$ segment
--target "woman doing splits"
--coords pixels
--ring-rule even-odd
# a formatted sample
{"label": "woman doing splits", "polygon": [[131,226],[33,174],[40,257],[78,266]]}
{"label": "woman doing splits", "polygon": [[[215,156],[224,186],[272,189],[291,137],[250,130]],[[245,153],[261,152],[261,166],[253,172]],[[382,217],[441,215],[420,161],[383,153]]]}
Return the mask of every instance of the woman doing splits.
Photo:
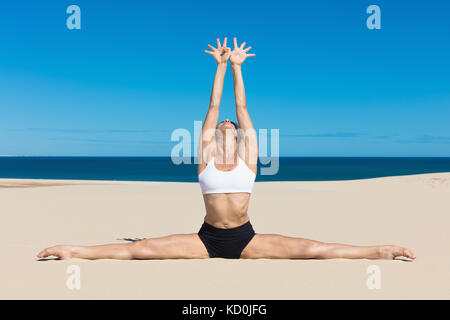
{"label": "woman doing splits", "polygon": [[[247,213],[251,194],[257,171],[258,146],[256,134],[247,109],[241,66],[247,57],[255,56],[247,52],[252,48],[245,48],[245,41],[239,47],[234,37],[234,50],[227,47],[227,37],[222,43],[217,38],[217,48],[209,45],[210,51],[204,51],[213,56],[217,65],[208,111],[202,129],[199,147],[198,177],[206,209],[206,216],[198,233],[186,234],[175,234],[163,237],[146,239],[128,243],[91,246],[80,246],[58,245],[42,250],[36,257],[41,258],[55,256],[61,259],[77,258],[88,259],[201,259],[205,258],[250,259],[329,259],[336,258],[359,259],[393,259],[398,256],[415,259],[414,253],[408,249],[392,245],[376,246],[355,246],[324,242],[275,234],[257,234],[253,229]],[[234,82],[237,124],[227,119],[218,123],[219,109],[228,62],[230,63]]]}

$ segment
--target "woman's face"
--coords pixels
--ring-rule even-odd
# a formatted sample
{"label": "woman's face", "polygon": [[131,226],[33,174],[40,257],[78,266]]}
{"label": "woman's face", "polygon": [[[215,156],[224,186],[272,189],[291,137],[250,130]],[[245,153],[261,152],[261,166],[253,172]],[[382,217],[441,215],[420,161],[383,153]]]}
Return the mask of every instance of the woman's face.
{"label": "woman's face", "polygon": [[230,119],[226,119],[218,124],[216,128],[222,131],[223,131],[227,129],[235,129],[233,130],[237,131],[238,127],[234,122],[229,120]]}

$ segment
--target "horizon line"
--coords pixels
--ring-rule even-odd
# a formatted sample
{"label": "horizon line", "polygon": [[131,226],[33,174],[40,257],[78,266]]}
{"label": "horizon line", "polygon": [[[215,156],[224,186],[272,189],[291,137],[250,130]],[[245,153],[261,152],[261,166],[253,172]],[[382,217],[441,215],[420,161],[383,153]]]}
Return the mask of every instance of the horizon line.
{"label": "horizon line", "polygon": [[[46,158],[111,158],[171,158],[171,156],[159,155],[116,155],[118,156],[104,155],[0,155],[0,158],[39,158],[37,157]],[[446,156],[406,156],[384,155],[368,155],[364,156],[360,155],[325,155],[287,155],[283,156],[258,156],[258,158],[450,158],[450,155]],[[178,157],[181,158],[199,158],[194,156],[188,157]]]}

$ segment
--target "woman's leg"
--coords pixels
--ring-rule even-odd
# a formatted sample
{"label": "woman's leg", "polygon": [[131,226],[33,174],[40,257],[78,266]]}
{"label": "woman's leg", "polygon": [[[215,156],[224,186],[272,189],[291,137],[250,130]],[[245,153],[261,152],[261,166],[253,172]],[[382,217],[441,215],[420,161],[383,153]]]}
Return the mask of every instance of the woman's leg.
{"label": "woman's leg", "polygon": [[157,238],[147,239],[129,243],[88,246],[55,246],[42,250],[36,257],[43,258],[50,256],[55,256],[61,259],[79,258],[84,259],[118,259],[122,260],[137,259],[196,259],[209,258],[208,252],[203,244],[197,234],[178,234]]}
{"label": "woman's leg", "polygon": [[290,237],[274,234],[256,234],[241,254],[241,258],[254,259],[262,258],[273,259],[329,259],[336,258],[359,259],[393,259],[398,256],[403,256],[408,258],[415,259],[415,256],[411,250],[396,246],[355,246],[332,243],[326,243],[307,239]]}

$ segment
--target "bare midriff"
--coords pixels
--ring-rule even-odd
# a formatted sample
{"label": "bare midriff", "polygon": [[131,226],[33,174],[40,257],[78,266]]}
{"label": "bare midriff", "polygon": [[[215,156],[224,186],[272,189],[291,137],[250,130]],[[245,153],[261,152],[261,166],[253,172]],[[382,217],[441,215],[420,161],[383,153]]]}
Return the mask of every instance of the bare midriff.
{"label": "bare midriff", "polygon": [[203,194],[206,210],[205,222],[217,228],[232,228],[237,227],[249,221],[247,211],[249,204],[251,193],[212,193],[210,194]]}

